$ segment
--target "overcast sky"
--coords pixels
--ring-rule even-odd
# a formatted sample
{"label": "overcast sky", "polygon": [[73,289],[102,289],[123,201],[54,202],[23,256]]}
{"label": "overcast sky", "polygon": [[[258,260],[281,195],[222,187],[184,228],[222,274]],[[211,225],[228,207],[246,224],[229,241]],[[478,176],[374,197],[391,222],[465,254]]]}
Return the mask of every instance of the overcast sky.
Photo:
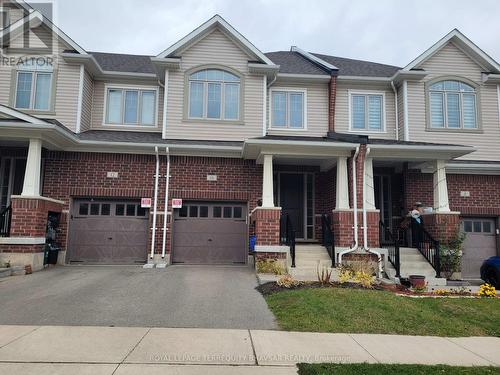
{"label": "overcast sky", "polygon": [[496,60],[500,62],[500,0],[263,0],[56,0],[55,21],[67,34],[88,51],[96,51],[156,55],[217,13],[223,17],[263,52],[287,50],[293,45],[314,52],[404,66],[454,28],[459,29]]}

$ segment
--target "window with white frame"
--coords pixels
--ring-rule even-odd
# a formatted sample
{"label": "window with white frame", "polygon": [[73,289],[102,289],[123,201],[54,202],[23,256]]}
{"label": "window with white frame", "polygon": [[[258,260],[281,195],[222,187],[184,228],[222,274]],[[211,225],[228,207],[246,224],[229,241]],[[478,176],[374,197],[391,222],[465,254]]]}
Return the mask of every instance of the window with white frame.
{"label": "window with white frame", "polygon": [[10,22],[9,9],[4,7],[0,6],[0,30],[9,26],[10,26]]}
{"label": "window with white frame", "polygon": [[30,60],[18,67],[16,74],[15,108],[20,109],[43,111],[49,111],[51,104],[53,77],[53,67],[44,61]]}
{"label": "window with white frame", "polygon": [[305,95],[306,95],[305,91],[291,90],[283,90],[277,89],[271,91],[271,128],[305,129]]}
{"label": "window with white frame", "polygon": [[350,115],[351,129],[353,131],[373,131],[380,132],[384,131],[384,95],[381,93],[350,93],[350,107],[351,111]]}
{"label": "window with white frame", "polygon": [[476,91],[473,87],[463,82],[452,80],[444,80],[430,85],[429,90],[430,116],[430,127],[436,129],[477,129]]}
{"label": "window with white frame", "polygon": [[157,93],[157,89],[143,89],[129,88],[109,87],[106,91],[106,105],[105,124],[114,125],[145,126],[156,126]]}
{"label": "window with white frame", "polygon": [[188,99],[188,118],[193,119],[227,120],[232,121],[236,121],[240,119],[240,78],[236,75],[227,71],[219,69],[205,69],[196,72],[190,75],[188,81],[189,88]]}

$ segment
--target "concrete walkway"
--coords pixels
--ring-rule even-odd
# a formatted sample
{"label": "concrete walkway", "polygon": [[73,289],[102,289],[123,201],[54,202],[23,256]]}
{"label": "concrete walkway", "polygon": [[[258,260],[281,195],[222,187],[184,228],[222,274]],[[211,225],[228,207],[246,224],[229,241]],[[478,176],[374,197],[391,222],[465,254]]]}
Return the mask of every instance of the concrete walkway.
{"label": "concrete walkway", "polygon": [[108,375],[143,374],[147,375],[162,374],[223,374],[248,375],[252,374],[287,375],[296,374],[295,364],[299,362],[378,363],[445,364],[468,366],[484,365],[489,366],[500,366],[500,338],[488,337],[453,338],[356,334],[307,333],[253,330],[215,330],[206,329],[93,327],[57,326],[0,326],[0,374],[65,374],[80,375],[85,374]]}

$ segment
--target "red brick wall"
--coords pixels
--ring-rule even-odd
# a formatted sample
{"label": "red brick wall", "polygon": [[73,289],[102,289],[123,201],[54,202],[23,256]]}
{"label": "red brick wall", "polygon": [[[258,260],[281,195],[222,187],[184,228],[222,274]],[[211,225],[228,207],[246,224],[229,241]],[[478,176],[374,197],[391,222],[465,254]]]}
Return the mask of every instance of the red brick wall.
{"label": "red brick wall", "polygon": [[433,207],[433,174],[428,173],[424,174],[416,170],[408,170],[404,172],[405,202],[406,212],[410,211],[415,203],[416,202],[422,202],[424,206]]}
{"label": "red brick wall", "polygon": [[53,212],[60,213],[62,209],[62,205],[57,203],[41,199],[12,198],[12,211],[11,228],[10,237],[45,237],[46,233],[47,221],[49,211]]}
{"label": "red brick wall", "polygon": [[[354,243],[354,236],[353,232],[354,220],[354,215],[353,211],[334,211],[333,216],[332,225],[335,238],[335,245],[342,247],[351,247]],[[379,247],[379,225],[380,215],[378,211],[367,212],[368,233],[368,247]],[[363,222],[362,211],[358,211],[358,244],[361,248],[364,243]]]}
{"label": "red brick wall", "polygon": [[442,243],[446,243],[455,239],[460,227],[460,216],[457,214],[431,214],[423,216],[425,228],[431,234],[433,238],[441,242]]}
{"label": "red brick wall", "polygon": [[335,131],[335,114],[336,96],[337,84],[336,80],[336,76],[332,76],[329,85],[329,96],[328,119],[329,131]]}
{"label": "red brick wall", "polygon": [[[459,211],[463,215],[480,215],[500,216],[500,176],[490,175],[468,175],[448,174],[447,178],[450,207],[452,211]],[[470,191],[470,197],[460,197],[460,191]]]}
{"label": "red brick wall", "polygon": [[0,253],[36,253],[43,252],[44,250],[44,245],[39,244],[37,245],[26,245],[4,244],[0,244]]}
{"label": "red brick wall", "polygon": [[[359,153],[356,159],[356,178],[357,204],[358,208],[362,208],[363,202],[362,198],[363,184],[363,174],[364,170],[363,168],[366,151],[366,145],[360,145]],[[349,196],[349,201],[350,207],[354,207],[352,190],[353,188],[353,176],[352,159],[354,156],[354,150],[352,157],[347,160],[348,166],[348,174]]]}
{"label": "red brick wall", "polygon": [[277,209],[271,209],[259,208],[252,213],[252,222],[254,222],[256,241],[256,245],[263,246],[276,246],[280,244],[280,224],[281,210]]}

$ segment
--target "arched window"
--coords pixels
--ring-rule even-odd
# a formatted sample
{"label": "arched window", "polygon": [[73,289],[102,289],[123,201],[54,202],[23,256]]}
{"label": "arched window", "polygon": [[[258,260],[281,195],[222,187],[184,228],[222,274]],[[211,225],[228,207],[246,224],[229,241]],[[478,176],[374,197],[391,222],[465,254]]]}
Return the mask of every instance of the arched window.
{"label": "arched window", "polygon": [[236,75],[224,70],[216,69],[206,69],[195,72],[189,76],[189,92],[188,115],[190,119],[202,119],[239,120],[240,116],[240,78]]}
{"label": "arched window", "polygon": [[444,80],[432,84],[429,88],[430,116],[430,124],[431,128],[444,129],[477,129],[476,93],[475,88],[463,82],[454,80]]}

